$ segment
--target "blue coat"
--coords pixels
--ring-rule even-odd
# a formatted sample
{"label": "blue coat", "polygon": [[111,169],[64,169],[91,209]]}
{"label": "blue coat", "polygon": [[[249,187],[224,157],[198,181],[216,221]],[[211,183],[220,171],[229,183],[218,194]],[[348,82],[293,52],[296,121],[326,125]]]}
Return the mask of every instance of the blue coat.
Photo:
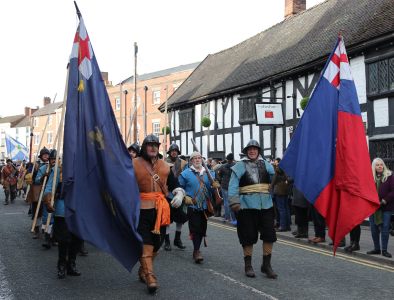
{"label": "blue coat", "polygon": [[[187,168],[182,172],[178,178],[180,186],[185,190],[187,196],[195,199],[197,203],[194,205],[188,206],[198,210],[203,210],[207,209],[206,199],[212,199],[213,191],[207,175],[205,171],[201,177],[193,168]],[[204,183],[204,188],[200,187],[200,180],[196,177],[199,176]],[[213,171],[209,171],[213,178],[215,178],[215,174]]]}
{"label": "blue coat", "polygon": [[[244,174],[246,170],[244,162],[240,161],[235,164],[232,168],[232,172],[229,184],[229,188],[228,191],[230,206],[236,204],[240,204],[242,209],[270,209],[273,205],[272,198],[269,193],[254,193],[242,195],[239,195],[239,183],[240,179]],[[270,176],[271,180],[274,174],[274,169],[270,163],[264,160],[265,166],[267,171]],[[263,159],[260,157],[261,161]]]}

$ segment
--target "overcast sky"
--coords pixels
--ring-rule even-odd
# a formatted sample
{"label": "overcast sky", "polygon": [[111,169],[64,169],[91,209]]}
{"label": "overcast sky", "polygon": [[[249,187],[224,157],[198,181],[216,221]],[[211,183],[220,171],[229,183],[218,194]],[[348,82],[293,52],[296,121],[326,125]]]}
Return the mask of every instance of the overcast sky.
{"label": "overcast sky", "polygon": [[[101,71],[109,72],[109,79],[115,84],[133,74],[134,70],[133,43],[137,42],[139,47],[138,60],[138,73],[142,74],[190,63],[201,61],[208,55],[228,48],[262,31],[283,20],[284,16],[284,0],[200,0],[196,1],[178,0],[107,0],[78,0],[77,2],[84,19]],[[63,100],[66,72],[66,67],[78,21],[72,0],[20,0],[18,1],[2,1],[0,9],[0,22],[2,46],[0,57],[0,80],[2,89],[0,93],[0,116],[22,114],[25,106],[41,106],[44,95],[53,98],[57,93],[56,102]],[[307,0],[308,9],[324,0]]]}

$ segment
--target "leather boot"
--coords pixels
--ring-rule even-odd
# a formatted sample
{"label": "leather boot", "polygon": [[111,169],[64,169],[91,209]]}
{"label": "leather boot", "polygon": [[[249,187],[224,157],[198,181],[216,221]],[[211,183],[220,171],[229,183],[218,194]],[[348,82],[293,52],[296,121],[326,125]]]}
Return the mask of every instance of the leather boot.
{"label": "leather boot", "polygon": [[245,269],[245,274],[247,277],[251,277],[253,278],[255,277],[255,273],[253,269],[252,264],[251,262],[252,258],[251,256],[246,256],[244,257]]}
{"label": "leather boot", "polygon": [[33,237],[31,238],[35,239],[39,239],[40,235],[39,227],[37,225],[34,229]]}
{"label": "leather boot", "polygon": [[344,250],[345,252],[350,253],[352,252],[352,248],[354,244],[354,240],[353,242],[352,240],[350,245],[345,247]]}
{"label": "leather boot", "polygon": [[79,276],[82,274],[76,269],[76,265],[75,261],[69,261],[67,264],[67,275],[72,276]]}
{"label": "leather boot", "polygon": [[350,250],[351,250],[350,252],[356,251],[360,250],[360,247],[359,242],[354,242],[352,245]]}
{"label": "leather boot", "polygon": [[278,276],[273,270],[271,266],[271,254],[267,255],[263,255],[263,263],[261,266],[261,272],[266,274],[267,277],[272,279],[276,279]]}
{"label": "leather boot", "polygon": [[301,227],[300,225],[298,232],[295,236],[295,238],[308,238],[308,227]]}
{"label": "leather boot", "polygon": [[44,247],[46,249],[50,249],[51,247],[51,242],[50,235],[47,233],[45,233],[44,237],[45,241],[42,245],[42,247]]}
{"label": "leather boot", "polygon": [[165,235],[165,239],[164,250],[167,251],[171,251],[172,249],[171,247],[169,234],[167,234]]}
{"label": "leather boot", "polygon": [[[140,282],[145,283],[146,283],[145,275],[144,270],[142,266],[142,263],[140,258],[139,262],[140,260],[140,266],[138,271],[138,275]],[[158,252],[153,252],[152,260],[153,262],[156,256],[157,256]]]}
{"label": "leather boot", "polygon": [[193,253],[193,258],[196,264],[200,264],[203,260],[203,258],[200,251],[198,250],[194,250]]}
{"label": "leather boot", "polygon": [[184,246],[180,237],[181,236],[181,232],[180,231],[176,231],[175,234],[174,242],[174,246],[178,247],[178,248],[183,250],[184,248],[185,250],[186,246]]}
{"label": "leather boot", "polygon": [[158,288],[157,280],[155,275],[153,272],[153,246],[151,245],[143,245],[143,252],[140,262],[141,260],[141,266],[145,277],[145,281],[149,293],[154,293]]}
{"label": "leather boot", "polygon": [[62,262],[58,261],[58,266],[57,264],[58,272],[58,279],[64,279],[66,276],[66,266],[65,262]]}
{"label": "leather boot", "polygon": [[80,245],[80,248],[78,254],[81,256],[86,256],[88,255],[88,251],[86,250],[84,241],[82,241]]}

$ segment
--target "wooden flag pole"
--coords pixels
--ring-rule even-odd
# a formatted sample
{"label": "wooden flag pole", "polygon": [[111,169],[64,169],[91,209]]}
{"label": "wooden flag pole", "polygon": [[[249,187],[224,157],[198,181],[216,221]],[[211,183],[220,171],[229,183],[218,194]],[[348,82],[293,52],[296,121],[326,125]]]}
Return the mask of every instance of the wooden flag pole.
{"label": "wooden flag pole", "polygon": [[[36,225],[38,216],[38,213],[41,205],[42,199],[43,194],[47,180],[47,176],[46,178],[45,176],[43,184],[41,188],[39,199],[37,204],[37,208],[35,214],[32,225],[31,232],[34,232],[34,229]],[[69,71],[68,67],[67,66],[67,71],[66,82],[65,86],[66,86],[64,97],[66,97],[68,83]],[[58,142],[59,134],[61,128],[60,124],[55,138],[55,144]],[[63,101],[62,113],[62,117],[63,119],[63,114],[65,107],[65,105]],[[50,169],[50,165],[48,162],[48,166],[46,170],[46,173],[48,173]],[[48,118],[49,120],[49,115]],[[56,158],[57,160],[57,155]]]}
{"label": "wooden flag pole", "polygon": [[163,159],[164,161],[166,157],[167,147],[167,132],[168,114],[167,108],[168,96],[168,84],[166,87],[166,94],[165,111],[165,121],[163,133],[164,133],[164,144]]}
{"label": "wooden flag pole", "polygon": [[[44,135],[46,131],[48,123],[49,123],[49,118],[50,114],[48,114],[47,117],[47,119],[43,130],[41,135],[40,142],[38,147],[38,151],[40,150],[43,140]],[[28,174],[31,174],[31,178],[33,176],[35,165],[37,161],[38,156],[37,155],[34,159],[34,161],[32,169],[30,173]],[[30,188],[31,185],[28,185],[27,188],[26,192],[26,196],[28,195]],[[57,93],[56,93],[53,100],[52,104],[54,103],[57,95]],[[32,149],[30,149],[30,152],[32,152]],[[33,127],[32,127],[33,129],[35,128]]]}
{"label": "wooden flag pole", "polygon": [[[61,147],[63,143],[64,123],[65,115],[67,100],[68,82],[69,74],[69,69],[67,69],[67,72],[64,96],[61,118],[57,134],[58,139],[56,148],[57,150],[56,157],[56,161],[54,169],[54,173],[52,185],[51,198],[51,207],[53,207],[54,203],[54,197],[56,192],[57,182],[57,174],[59,166],[59,155]],[[47,219],[45,230],[48,232],[49,227],[52,215],[52,213],[49,213]]]}

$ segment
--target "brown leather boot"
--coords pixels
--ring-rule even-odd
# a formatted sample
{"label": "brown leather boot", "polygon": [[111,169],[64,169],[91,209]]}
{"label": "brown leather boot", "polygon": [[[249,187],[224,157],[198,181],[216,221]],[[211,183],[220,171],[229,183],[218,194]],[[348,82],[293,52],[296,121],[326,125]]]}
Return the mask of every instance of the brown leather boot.
{"label": "brown leather boot", "polygon": [[[140,266],[138,271],[138,275],[140,282],[145,283],[146,283],[145,275],[144,270],[142,266],[141,257],[140,261],[139,259],[141,265]],[[152,261],[154,261],[155,257],[156,257],[158,252],[153,252]]]}
{"label": "brown leather boot", "polygon": [[261,272],[266,274],[267,277],[272,279],[276,279],[278,276],[273,270],[271,266],[271,254],[267,255],[263,255],[263,263],[261,266]]}
{"label": "brown leather boot", "polygon": [[145,281],[149,293],[153,293],[157,290],[158,286],[157,280],[155,275],[153,272],[153,245],[143,245],[143,252],[140,262],[141,260],[141,266],[143,270],[143,272],[145,276]]}
{"label": "brown leather boot", "polygon": [[203,260],[203,258],[200,251],[198,250],[194,250],[193,253],[193,258],[196,264],[200,264]]}
{"label": "brown leather boot", "polygon": [[252,257],[250,256],[246,256],[244,257],[245,269],[245,274],[247,277],[251,277],[251,278],[255,277],[255,273],[253,269],[251,261]]}

